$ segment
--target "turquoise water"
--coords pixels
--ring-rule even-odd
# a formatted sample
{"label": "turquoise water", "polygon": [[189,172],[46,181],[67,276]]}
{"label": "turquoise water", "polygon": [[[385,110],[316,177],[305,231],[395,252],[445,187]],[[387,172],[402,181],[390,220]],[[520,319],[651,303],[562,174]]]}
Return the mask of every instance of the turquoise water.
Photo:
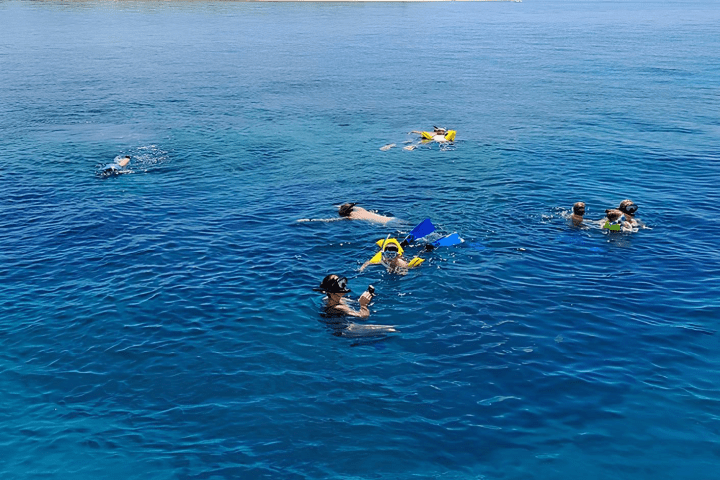
{"label": "turquoise water", "polygon": [[[676,2],[381,3],[89,2],[0,2],[0,475],[4,479],[466,478],[715,479],[720,461],[720,360],[717,324],[720,313],[719,195],[720,167],[720,3],[703,0]],[[403,278],[358,268],[376,251],[372,242],[391,233],[401,236],[427,216],[445,233],[460,232],[465,244],[428,253],[426,263]],[[347,336],[320,318],[321,296],[312,290],[328,272],[349,276],[353,299],[371,282],[378,291],[367,323],[395,325],[399,332],[385,337]],[[573,203],[582,199],[595,220],[626,197],[634,200],[648,228],[633,234],[605,235],[598,229],[571,229],[564,218]],[[295,222],[300,218],[328,218],[347,200],[404,220],[392,227],[354,222]],[[402,150],[408,132],[437,125],[458,130],[455,146]],[[131,174],[98,178],[97,168],[124,154],[132,155]]]}

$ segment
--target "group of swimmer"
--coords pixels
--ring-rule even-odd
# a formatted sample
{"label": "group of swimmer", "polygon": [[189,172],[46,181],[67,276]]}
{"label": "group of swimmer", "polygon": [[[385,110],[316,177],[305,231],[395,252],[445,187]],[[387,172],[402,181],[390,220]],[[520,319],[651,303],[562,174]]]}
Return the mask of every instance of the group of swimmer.
{"label": "group of swimmer", "polygon": [[[610,231],[631,232],[637,232],[639,228],[645,228],[644,224],[635,216],[638,209],[637,205],[630,199],[626,199],[620,202],[618,208],[608,209],[605,210],[605,218],[598,220],[591,220],[590,223],[599,225],[603,229]],[[585,202],[576,202],[573,206],[573,212],[570,218],[573,225],[578,226],[587,225],[585,215]]]}
{"label": "group of swimmer", "polygon": [[[374,295],[374,289],[371,285],[360,297],[358,301],[360,308],[356,310],[349,306],[344,296],[352,291],[347,286],[347,278],[333,274],[329,274],[324,278],[319,286],[313,289],[325,294],[325,314],[330,317],[341,316],[347,316],[367,318],[370,313],[368,307]],[[354,203],[343,203],[338,209],[339,220],[347,219],[367,221],[385,225],[395,217],[381,215],[367,210]],[[302,219],[298,221],[310,221],[307,219]],[[323,219],[329,221],[335,219]],[[366,265],[361,268],[364,269]]]}
{"label": "group of swimmer", "polygon": [[[319,287],[313,289],[325,294],[325,313],[329,316],[347,316],[367,318],[370,313],[368,307],[374,295],[374,289],[371,285],[358,299],[359,309],[355,310],[348,305],[345,295],[351,291],[347,286],[347,278],[333,274],[329,274],[323,279]],[[385,265],[389,272],[402,274],[407,273],[408,269],[420,264],[423,260],[416,257],[409,261],[403,256],[402,245],[395,240],[391,242],[389,237],[378,242],[381,249],[378,255],[367,261],[360,267],[360,271],[364,271],[369,265],[377,263]],[[346,219],[368,221],[385,225],[395,217],[381,215],[367,210],[354,203],[344,203],[338,209],[339,218],[314,220],[308,219],[302,219],[298,221],[330,221]],[[420,144],[434,141],[440,143],[454,142],[456,131],[449,130],[435,126],[432,132],[412,130],[410,134],[420,134]],[[380,150],[387,151],[397,145],[393,143],[382,146]],[[418,145],[406,145],[403,150],[414,150]],[[375,326],[388,328],[384,331],[395,331],[391,326]]]}
{"label": "group of swimmer", "polygon": [[[404,255],[405,250],[419,239],[427,237],[434,232],[435,228],[430,219],[426,219],[414,228],[406,238],[401,242],[389,235],[384,239],[380,239],[376,243],[380,250],[360,267],[360,271],[364,271],[369,265],[381,265],[385,267],[388,273],[403,275],[407,274],[409,269],[417,267],[426,260],[418,256],[408,260]],[[352,291],[348,287],[348,278],[333,274],[328,274],[314,290],[325,294],[324,316],[329,318],[338,317],[355,317],[366,318],[371,314],[368,307],[375,294],[374,286],[370,285],[361,295],[358,300],[359,309],[355,309],[350,306],[345,296]],[[385,225],[396,218],[378,214],[367,210],[354,203],[344,203],[338,207],[339,219],[362,220]],[[431,243],[425,243],[422,251],[431,251],[438,246],[449,246],[464,242],[456,232]],[[387,325],[370,325],[360,326],[352,324],[346,325],[347,329],[362,329],[371,333],[380,333],[395,332],[394,327]],[[299,221],[311,221],[306,218]],[[333,219],[323,219],[328,222]]]}
{"label": "group of swimmer", "polygon": [[[374,257],[362,264],[359,271],[363,271],[370,265],[381,264],[391,273],[405,275],[408,270],[421,264],[425,260],[417,256],[408,260],[404,255],[404,248],[435,230],[428,218],[415,228],[402,243],[389,237],[375,242],[381,249]],[[347,278],[334,274],[326,276],[315,290],[326,294],[324,312],[327,317],[340,317],[345,316],[367,318],[370,314],[368,306],[371,302],[375,293],[372,284],[358,299],[359,309],[353,309],[345,296],[350,292]],[[636,232],[645,225],[636,217],[638,207],[631,199],[625,199],[615,208],[605,210],[605,217],[600,220],[586,220],[585,215],[585,202],[578,202],[573,205],[573,211],[569,218],[573,225],[580,226],[595,224],[609,232]],[[368,221],[385,225],[396,218],[368,211],[354,203],[343,203],[338,209],[339,220],[344,219]],[[454,233],[438,241],[424,244],[426,252],[438,245],[453,245],[463,241]],[[382,333],[396,331],[390,326],[366,326],[382,331]],[[336,219],[325,219],[322,221],[330,221]],[[301,221],[311,221],[305,218]]]}

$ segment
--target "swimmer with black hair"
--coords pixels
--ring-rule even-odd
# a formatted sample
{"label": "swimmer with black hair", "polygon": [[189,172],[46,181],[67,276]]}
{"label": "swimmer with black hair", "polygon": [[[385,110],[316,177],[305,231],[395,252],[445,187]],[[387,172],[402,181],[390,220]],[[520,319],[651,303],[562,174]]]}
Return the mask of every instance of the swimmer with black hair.
{"label": "swimmer with black hair", "polygon": [[385,224],[396,218],[394,217],[384,216],[367,210],[361,207],[357,207],[355,203],[345,203],[339,207],[338,212],[340,217],[352,220],[362,220],[377,223]]}
{"label": "swimmer with black hair", "polygon": [[358,203],[344,203],[338,207],[338,213],[339,217],[324,219],[299,219],[298,222],[305,222],[318,221],[329,222],[348,219],[351,220],[361,220],[384,225],[391,221],[396,220],[396,217],[385,216],[367,210],[361,207],[356,206]]}
{"label": "swimmer with black hair", "polygon": [[333,274],[329,274],[324,278],[319,287],[313,288],[314,291],[325,293],[326,295],[325,313],[331,316],[349,316],[367,318],[370,314],[368,306],[372,299],[374,290],[370,286],[359,298],[360,310],[355,310],[348,306],[347,301],[343,296],[352,291],[347,286],[347,278]]}
{"label": "swimmer with black hair", "polygon": [[360,309],[356,310],[350,307],[344,295],[351,291],[347,286],[347,279],[331,273],[325,277],[319,287],[312,289],[326,294],[324,310],[321,316],[327,319],[326,324],[334,331],[333,335],[353,338],[385,336],[385,334],[398,332],[393,325],[382,325],[360,324],[349,321],[347,317],[367,318],[370,314],[368,306],[375,294],[372,284],[359,298]]}
{"label": "swimmer with black hair", "polygon": [[105,165],[98,173],[107,176],[126,172],[125,168],[129,163],[132,157],[126,155],[122,157],[116,157],[113,163]]}

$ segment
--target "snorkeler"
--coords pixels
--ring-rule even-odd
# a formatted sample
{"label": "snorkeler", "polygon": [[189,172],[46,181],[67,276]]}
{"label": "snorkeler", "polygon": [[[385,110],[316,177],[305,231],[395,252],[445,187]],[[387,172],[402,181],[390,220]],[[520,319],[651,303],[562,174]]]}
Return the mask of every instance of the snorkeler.
{"label": "snorkeler", "polygon": [[409,269],[419,266],[425,260],[421,258],[415,257],[409,261],[403,256],[404,251],[398,240],[389,238],[375,242],[382,248],[378,253],[360,267],[361,272],[370,265],[375,264],[381,264],[386,267],[388,273],[394,273],[402,275],[406,275]]}
{"label": "snorkeler", "polygon": [[357,203],[344,203],[338,207],[338,217],[322,219],[298,219],[297,222],[330,222],[348,219],[351,220],[362,220],[370,222],[382,224],[384,225],[391,221],[396,220],[396,217],[385,216],[367,210],[361,207],[356,207]]}
{"label": "snorkeler", "polygon": [[400,251],[398,245],[394,243],[389,243],[382,251],[379,262],[374,261],[376,257],[365,262],[360,268],[361,273],[371,264],[380,264],[384,265],[389,273],[406,274],[409,268],[407,262]]}
{"label": "snorkeler", "polygon": [[98,173],[100,174],[109,176],[110,175],[123,173],[125,168],[130,161],[131,157],[126,155],[122,157],[116,157],[113,163],[105,165]]}
{"label": "snorkeler", "polygon": [[606,217],[600,221],[601,228],[605,230],[623,232],[632,232],[634,231],[632,223],[628,221],[622,211],[615,209],[608,209],[605,211]]}
{"label": "snorkeler", "polygon": [[576,202],[573,206],[573,212],[570,218],[573,224],[573,225],[577,226],[581,225],[583,221],[583,217],[585,213],[585,202]]}
{"label": "snorkeler", "polygon": [[409,133],[421,134],[422,140],[427,141],[434,141],[442,143],[447,142],[453,142],[455,138],[456,132],[455,130],[447,130],[447,129],[434,126],[433,128],[433,132],[419,131],[414,130]]}
{"label": "snorkeler", "polygon": [[368,306],[372,299],[374,290],[371,286],[359,298],[360,310],[355,310],[347,305],[347,301],[343,296],[351,291],[347,286],[347,278],[333,274],[329,274],[324,278],[319,287],[312,289],[326,294],[325,313],[331,316],[349,316],[367,318],[370,313]]}
{"label": "snorkeler", "polygon": [[622,212],[633,227],[643,226],[643,224],[640,220],[635,218],[635,215],[638,209],[637,205],[629,199],[625,199],[619,204],[618,210]]}
{"label": "snorkeler", "polygon": [[[414,144],[403,147],[403,150],[412,151],[422,144],[426,144],[433,141],[440,143],[450,143],[454,142],[456,134],[456,130],[449,130],[435,126],[434,125],[433,132],[412,130],[409,134],[417,134],[421,136],[420,141]],[[380,147],[380,151],[386,151],[396,146],[395,142]],[[412,141],[408,141],[407,143],[412,143]]]}
{"label": "snorkeler", "polygon": [[338,213],[340,217],[352,220],[361,220],[384,224],[388,223],[390,221],[395,219],[395,217],[389,217],[371,212],[361,207],[357,207],[355,203],[345,203],[339,207]]}

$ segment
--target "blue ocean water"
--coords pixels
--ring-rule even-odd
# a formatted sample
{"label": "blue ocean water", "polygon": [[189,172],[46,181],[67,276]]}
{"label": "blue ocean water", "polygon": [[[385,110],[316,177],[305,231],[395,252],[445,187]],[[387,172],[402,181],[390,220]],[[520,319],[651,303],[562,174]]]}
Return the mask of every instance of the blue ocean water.
{"label": "blue ocean water", "polygon": [[[4,479],[442,478],[447,479],[716,479],[720,464],[720,253],[720,194],[720,4],[711,0],[658,2],[552,0],[520,3],[431,3],[41,2],[0,1],[0,476]],[[445,233],[459,232],[466,243],[427,254],[425,264],[402,278],[359,266],[375,252],[372,242],[389,234],[401,236],[427,216]],[[349,276],[354,299],[372,282],[378,291],[367,323],[395,325],[400,332],[383,337],[349,336],[320,318],[321,296],[312,290],[328,272]],[[574,201],[585,201],[592,219],[626,198],[634,199],[647,228],[636,233],[605,235],[598,229],[572,229],[564,218]],[[328,218],[347,200],[403,220],[387,227],[359,222],[296,222],[301,218]],[[435,124],[458,130],[455,145],[403,151],[410,130],[430,129]],[[125,153],[132,156],[131,173],[108,178],[96,176],[98,167]]]}

